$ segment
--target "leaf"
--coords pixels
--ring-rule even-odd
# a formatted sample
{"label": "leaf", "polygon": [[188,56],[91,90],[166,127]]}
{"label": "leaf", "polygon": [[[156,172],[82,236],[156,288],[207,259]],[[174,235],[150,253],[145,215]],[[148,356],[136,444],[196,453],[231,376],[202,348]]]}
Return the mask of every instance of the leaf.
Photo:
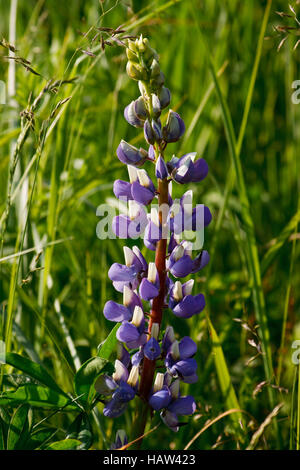
{"label": "leaf", "polygon": [[1,418],[0,419],[0,451],[6,449],[6,439],[5,424]]}
{"label": "leaf", "polygon": [[118,323],[111,331],[104,342],[101,344],[97,353],[98,356],[105,359],[109,359],[113,351],[115,350],[117,342],[116,333],[118,330],[120,325]]}
{"label": "leaf", "polygon": [[85,450],[89,449],[93,442],[93,436],[91,426],[88,417],[86,413],[82,413],[76,417],[76,418],[71,424],[70,429],[69,427],[67,438],[70,439],[78,439],[81,443],[80,450]]}
{"label": "leaf", "polygon": [[27,358],[14,353],[10,352],[6,354],[6,363],[24,372],[42,384],[59,393],[60,394],[67,396],[60,388],[48,373],[45,368],[41,365],[34,362]]}
{"label": "leaf", "polygon": [[29,425],[28,414],[29,408],[27,404],[23,404],[15,410],[10,423],[8,432],[7,443],[7,450],[13,450],[19,448],[18,444],[20,439],[24,440],[28,434],[29,429]]}
{"label": "leaf", "polygon": [[81,442],[75,439],[66,439],[64,440],[57,441],[53,443],[46,447],[46,450],[76,450],[81,444]]}
{"label": "leaf", "polygon": [[47,387],[29,384],[18,388],[16,391],[3,393],[0,397],[0,406],[15,406],[19,404],[26,403],[33,407],[37,407],[49,409],[55,409],[64,408],[64,410],[78,410],[77,404],[71,403],[71,398],[61,394]]}
{"label": "leaf", "polygon": [[[214,355],[215,364],[218,377],[222,394],[225,400],[227,409],[240,409],[240,406],[234,390],[229,372],[227,366],[222,347],[218,336],[210,320],[208,318],[208,324],[211,337],[212,341],[212,347]],[[236,422],[237,420],[242,421],[242,413],[232,415],[232,419]]]}
{"label": "leaf", "polygon": [[294,231],[300,221],[300,210],[296,212],[296,213],[289,222],[284,228],[274,242],[262,259],[261,268],[262,275],[264,275],[276,256],[278,252],[283,245]]}
{"label": "leaf", "polygon": [[49,439],[57,433],[57,429],[53,428],[42,428],[30,434],[29,438],[26,442],[24,446],[25,451],[26,450],[33,450],[37,449],[46,444]]}
{"label": "leaf", "polygon": [[79,398],[79,401],[85,405],[90,404],[95,394],[94,384],[98,376],[102,373],[107,373],[110,375],[113,373],[114,369],[113,365],[107,360],[101,357],[93,357],[85,362],[77,372],[74,378],[74,386],[76,394]]}

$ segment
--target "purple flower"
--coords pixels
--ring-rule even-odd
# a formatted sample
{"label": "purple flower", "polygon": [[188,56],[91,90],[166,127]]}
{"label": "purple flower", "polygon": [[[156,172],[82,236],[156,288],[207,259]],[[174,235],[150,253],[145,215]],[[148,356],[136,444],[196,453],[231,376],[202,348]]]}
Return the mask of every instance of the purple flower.
{"label": "purple flower", "polygon": [[124,430],[121,429],[117,431],[116,436],[115,442],[111,444],[110,449],[111,450],[115,450],[119,449],[127,444],[128,444],[128,440],[126,434]]}
{"label": "purple flower", "polygon": [[156,160],[155,159],[155,150],[153,146],[154,145],[149,145],[148,154],[148,158],[152,161]]}
{"label": "purple flower", "polygon": [[148,144],[152,145],[156,142],[160,142],[162,139],[162,135],[161,124],[159,120],[157,121],[153,119],[152,120],[151,122],[147,119],[144,124],[144,137]]}
{"label": "purple flower", "polygon": [[153,263],[149,263],[148,270],[148,274],[147,278],[143,278],[140,285],[139,292],[140,295],[143,300],[149,301],[158,296],[159,292],[159,286],[160,288],[158,273],[156,268],[155,263],[151,262]]}
{"label": "purple flower", "polygon": [[141,301],[138,295],[131,290],[131,289],[124,285],[123,292],[123,305],[117,303],[111,300],[107,302],[104,307],[104,311],[103,311],[105,318],[111,321],[118,322],[130,321],[134,312],[135,307],[137,306],[141,307],[142,305]]}
{"label": "purple flower", "polygon": [[167,386],[163,386],[163,388],[152,394],[149,399],[149,404],[153,409],[157,411],[167,407],[170,403],[172,399],[172,397],[169,389]]}
{"label": "purple flower", "polygon": [[166,125],[163,129],[163,139],[167,142],[169,143],[178,141],[184,133],[185,131],[185,126],[184,122],[178,113],[177,113],[172,110],[170,110],[168,116]]}
{"label": "purple flower", "polygon": [[144,357],[143,349],[141,346],[140,348],[136,353],[132,355],[131,360],[132,365],[135,366],[139,366],[142,361]]}
{"label": "purple flower", "polygon": [[205,305],[205,299],[202,293],[195,296],[190,295],[193,283],[189,281],[183,285],[177,280],[174,285],[171,289],[169,299],[169,306],[172,310],[175,315],[182,318],[189,318],[194,315],[200,313],[204,309]]}
{"label": "purple flower", "polygon": [[111,300],[107,302],[106,301],[103,312],[106,319],[116,322],[121,322],[130,320],[132,315],[128,309],[122,305],[118,304]]}
{"label": "purple flower", "polygon": [[128,382],[130,376],[129,376],[127,368],[119,360],[115,360],[115,371],[112,377],[106,375],[102,375],[95,381],[95,389],[100,395],[111,396],[111,399],[106,404],[103,411],[103,414],[108,417],[117,417],[124,413],[127,407],[127,403],[135,397],[135,391]]}
{"label": "purple flower", "polygon": [[193,357],[197,351],[197,347],[193,340],[188,337],[184,337],[179,343],[175,339],[169,348],[165,360],[165,364],[170,375],[178,377],[185,382],[189,383],[193,383],[197,380],[197,376],[196,372],[197,368],[197,363]]}
{"label": "purple flower", "polygon": [[147,117],[147,111],[145,105],[144,99],[140,96],[137,100],[133,101],[125,108],[124,112],[124,116],[128,123],[135,127],[143,127],[144,123],[144,121]]}
{"label": "purple flower", "polygon": [[212,217],[209,208],[202,204],[198,204],[194,209],[193,206],[193,193],[190,189],[181,197],[180,201],[174,201],[174,202],[170,209],[167,221],[171,231],[178,235],[186,230],[199,231],[204,229],[211,221]]}
{"label": "purple flower", "polygon": [[181,424],[178,419],[178,415],[190,415],[194,413],[196,409],[196,405],[193,396],[187,396],[181,397],[179,389],[179,381],[178,379],[171,383],[168,381],[169,385],[164,384],[163,374],[158,373],[156,377],[152,393],[149,399],[150,406],[155,410],[163,410],[160,415],[165,424],[171,429],[176,432]]}
{"label": "purple flower", "polygon": [[155,195],[155,187],[153,183],[145,170],[138,170],[138,177],[139,181],[135,181],[131,186],[131,194],[133,199],[137,202],[143,205],[148,205],[153,199]]}
{"label": "purple flower", "polygon": [[127,143],[126,141],[122,140],[117,149],[117,155],[120,161],[124,163],[129,165],[140,166],[143,164],[147,156],[147,153],[142,149],[139,150],[135,147]]}
{"label": "purple flower", "polygon": [[195,162],[195,160],[197,153],[195,152],[186,154],[180,158],[173,157],[167,166],[169,171],[171,175],[175,181],[181,184],[193,182],[199,182],[204,179],[207,175],[208,171],[208,166],[206,162],[203,158],[199,159]]}
{"label": "purple flower", "polygon": [[113,191],[115,195],[118,199],[123,198],[121,199],[126,199],[130,200],[134,198],[132,197],[131,192],[131,183],[121,180],[120,181],[119,179],[115,181],[113,187]]}
{"label": "purple flower", "polygon": [[143,350],[144,354],[144,356],[148,358],[150,360],[156,360],[161,354],[160,346],[159,345],[156,339],[152,337],[152,338],[149,339],[145,345]]}
{"label": "purple flower", "polygon": [[146,343],[147,338],[145,332],[145,322],[143,310],[140,306],[136,306],[134,312],[131,322],[123,321],[121,325],[116,334],[117,339],[122,342],[126,344],[129,349],[136,348]]}
{"label": "purple flower", "polygon": [[181,277],[185,277],[190,274],[198,272],[205,267],[208,263],[210,258],[208,252],[205,250],[201,251],[194,259],[191,258],[192,248],[190,243],[185,241],[175,247],[172,252],[167,263],[167,267],[171,274],[177,278]]}
{"label": "purple flower", "polygon": [[146,273],[148,266],[146,261],[139,249],[135,246],[132,250],[126,246],[123,248],[124,252],[126,266],[119,263],[114,263],[109,270],[108,275],[113,282],[115,289],[120,292],[123,292],[125,285],[131,289],[135,289],[138,287],[140,280]]}
{"label": "purple flower", "polygon": [[163,86],[160,91],[158,95],[158,97],[160,101],[160,105],[162,109],[166,108],[170,103],[171,99],[171,94],[169,89]]}
{"label": "purple flower", "polygon": [[135,239],[139,237],[144,231],[147,225],[148,221],[146,213],[142,206],[138,204],[134,201],[129,201],[129,215],[121,214],[113,218],[112,225],[112,229],[115,234],[120,238],[126,239],[129,238]]}
{"label": "purple flower", "polygon": [[114,418],[118,417],[124,413],[128,405],[128,402],[132,400],[135,396],[135,390],[127,383],[122,381],[116,389],[113,394],[111,400],[107,402],[103,410],[103,414],[107,417]]}
{"label": "purple flower", "polygon": [[162,180],[168,177],[168,170],[165,162],[163,158],[162,158],[160,154],[159,156],[156,163],[156,177]]}
{"label": "purple flower", "polygon": [[145,229],[144,238],[144,243],[147,248],[153,251],[155,251],[157,242],[162,238],[162,229],[159,218],[159,215],[156,208],[152,208],[150,217],[148,214],[148,223]]}

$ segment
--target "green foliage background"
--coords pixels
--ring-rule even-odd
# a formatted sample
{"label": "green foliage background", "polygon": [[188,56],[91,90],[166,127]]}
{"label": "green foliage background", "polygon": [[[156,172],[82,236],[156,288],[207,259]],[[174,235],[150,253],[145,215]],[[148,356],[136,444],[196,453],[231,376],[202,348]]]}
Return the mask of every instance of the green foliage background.
{"label": "green foliage background", "polygon": [[[113,325],[104,319],[102,312],[106,300],[122,301],[106,277],[112,262],[123,262],[123,240],[98,240],[96,208],[113,196],[112,185],[115,178],[126,179],[126,168],[118,160],[115,152],[121,137],[135,145],[142,145],[142,132],[128,126],[123,116],[123,108],[138,95],[136,84],[129,80],[125,71],[126,59],[124,49],[117,45],[101,48],[95,27],[123,27],[131,34],[147,36],[159,54],[161,66],[172,94],[172,108],[179,111],[186,123],[187,132],[181,143],[173,144],[171,151],[180,155],[195,150],[208,161],[210,172],[204,183],[192,186],[196,203],[205,203],[212,209],[213,221],[205,235],[205,248],[214,252],[213,263],[197,276],[195,292],[206,292],[207,303],[206,314],[184,322],[167,312],[166,318],[180,335],[191,335],[198,345],[199,382],[188,389],[197,400],[197,412],[176,435],[162,426],[144,439],[144,449],[183,449],[208,421],[236,405],[245,411],[242,431],[235,414],[225,416],[200,435],[192,445],[192,449],[247,448],[254,434],[272,410],[268,391],[273,390],[273,406],[283,403],[277,422],[274,417],[252,446],[259,448],[299,448],[300,422],[300,386],[297,394],[297,368],[291,361],[293,340],[300,338],[299,304],[299,250],[297,225],[300,216],[299,191],[300,106],[292,103],[292,81],[299,79],[299,51],[293,49],[298,37],[290,33],[279,52],[277,47],[283,37],[274,32],[273,25],[295,25],[290,17],[278,17],[276,10],[291,13],[285,1],[275,0],[271,4],[253,95],[248,95],[250,80],[253,76],[259,38],[267,1],[215,0],[148,1],[144,0],[96,1],[18,0],[16,54],[30,61],[35,74],[16,63],[16,93],[15,102],[0,106],[0,208],[2,243],[0,258],[0,335],[10,351],[44,365],[59,387],[50,411],[31,404],[30,400],[8,401],[6,395],[29,383],[48,385],[12,357],[10,365],[1,366],[0,429],[4,448],[60,448],[54,442],[70,438],[62,446],[106,449],[113,440],[117,429],[125,428],[130,436],[132,407],[125,416],[111,421],[101,415],[101,404],[57,411],[63,402],[60,393],[76,395],[73,385],[76,368],[97,354],[97,346],[106,338]],[[225,195],[231,176],[232,166],[221,106],[209,65],[209,53],[219,74],[217,83],[228,106],[236,137],[239,133],[247,97],[251,106],[240,153],[240,158],[256,236],[255,247],[259,256],[274,371],[270,381],[265,375],[261,353],[248,363],[259,352],[260,342],[255,333],[258,321],[252,299],[253,281],[248,268],[248,255],[240,194],[236,183],[226,202]],[[12,166],[12,151],[26,123],[30,125],[20,151],[11,193],[14,197],[10,205],[8,196],[9,170]],[[10,1],[0,0],[0,29],[2,37],[9,39]],[[44,93],[33,115],[27,109],[49,80],[75,79],[72,83],[58,84],[55,89]],[[7,49],[0,48],[0,80],[8,81]],[[225,200],[222,224],[216,229]],[[28,254],[6,257],[33,248]],[[175,195],[180,196],[183,188],[176,186]],[[10,213],[5,224],[5,212],[8,208]],[[259,383],[261,391],[253,393]],[[156,417],[150,428],[160,421]]]}

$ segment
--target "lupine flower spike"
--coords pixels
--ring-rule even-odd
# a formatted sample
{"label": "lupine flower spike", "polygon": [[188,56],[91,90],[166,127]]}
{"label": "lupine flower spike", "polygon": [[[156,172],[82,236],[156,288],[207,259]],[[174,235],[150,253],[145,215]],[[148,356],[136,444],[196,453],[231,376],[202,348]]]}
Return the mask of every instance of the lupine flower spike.
{"label": "lupine flower spike", "polygon": [[[117,158],[128,167],[129,181],[116,180],[113,187],[115,196],[128,202],[128,213],[117,216],[113,222],[113,230],[119,238],[135,238],[143,236],[145,246],[155,252],[155,261],[147,262],[138,247],[124,247],[124,264],[115,262],[109,270],[108,274],[116,291],[123,294],[123,303],[118,303],[110,299],[104,306],[104,318],[121,324],[116,335],[119,342],[113,377],[101,376],[95,386],[97,391],[105,397],[104,416],[117,417],[124,413],[130,401],[137,397],[143,401],[144,406],[160,413],[163,422],[175,432],[181,427],[180,416],[193,414],[196,408],[193,396],[181,396],[180,382],[192,384],[197,381],[196,343],[187,336],[177,340],[172,326],[163,325],[163,311],[168,307],[174,316],[186,319],[201,313],[205,306],[203,293],[193,293],[194,280],[185,281],[179,280],[203,269],[209,263],[209,253],[205,250],[192,256],[193,244],[178,237],[186,230],[199,231],[211,222],[211,214],[208,208],[202,205],[193,207],[193,191],[186,191],[178,201],[171,199],[171,181],[180,185],[201,182],[208,174],[208,164],[194,152],[178,157],[174,155],[166,162],[166,146],[180,139],[185,131],[184,121],[178,113],[170,109],[164,123],[161,119],[162,110],[170,104],[171,94],[164,84],[165,78],[160,68],[158,54],[151,48],[148,39],[141,37],[134,41],[129,40],[127,50],[127,72],[130,78],[138,82],[140,96],[125,107],[124,116],[128,124],[143,130],[147,149],[134,147],[122,139],[117,149]],[[126,440],[122,434],[117,436],[115,446],[121,446]],[[150,206],[158,199],[158,209]],[[138,432],[143,435],[143,429],[137,425]],[[150,174],[154,174],[157,179],[152,181]],[[155,370],[159,359],[159,372]]]}

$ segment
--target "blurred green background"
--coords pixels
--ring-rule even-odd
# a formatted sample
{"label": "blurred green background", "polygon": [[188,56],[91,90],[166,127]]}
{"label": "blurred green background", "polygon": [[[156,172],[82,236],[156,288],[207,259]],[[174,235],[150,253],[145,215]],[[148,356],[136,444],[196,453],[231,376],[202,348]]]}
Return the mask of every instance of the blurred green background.
{"label": "blurred green background", "polygon": [[[235,132],[238,136],[255,61],[260,32],[267,2],[258,0],[192,1],[99,0],[62,2],[55,0],[18,0],[16,14],[16,56],[27,59],[38,76],[18,62],[15,66],[15,95],[0,107],[0,208],[2,245],[0,258],[0,334],[10,350],[43,363],[64,392],[72,392],[72,381],[76,367],[96,354],[98,345],[105,339],[113,325],[105,320],[102,313],[105,302],[110,299],[121,302],[121,297],[112,287],[106,273],[113,262],[123,262],[123,240],[98,240],[96,208],[113,197],[112,186],[115,178],[127,179],[126,169],[116,157],[116,149],[121,139],[143,146],[143,133],[128,125],[123,116],[123,108],[139,95],[137,87],[126,75],[125,49],[116,44],[101,47],[98,27],[123,27],[130,34],[147,36],[160,56],[160,63],[172,95],[171,105],[185,120],[187,131],[181,142],[169,146],[168,157],[196,151],[208,161],[210,172],[204,183],[192,185],[195,202],[208,204],[214,219],[205,234],[205,249],[215,251],[211,265],[197,276],[194,292],[206,292],[207,312],[218,335],[240,407],[247,412],[243,437],[230,416],[224,417],[198,437],[191,449],[244,448],[271,410],[267,389],[273,389],[274,404],[284,403],[278,418],[279,436],[277,440],[271,426],[263,431],[264,437],[254,445],[260,448],[295,448],[300,397],[297,393],[297,369],[291,360],[293,340],[300,339],[299,308],[299,247],[298,243],[299,195],[300,104],[292,104],[292,82],[300,78],[298,49],[293,50],[299,32],[292,30],[279,51],[278,46],[286,31],[275,32],[274,25],[297,26],[293,18],[278,16],[277,11],[291,14],[286,1],[272,1],[248,119],[240,155],[260,263],[275,376],[267,384],[255,328],[257,324],[251,293],[253,285],[249,271],[240,195],[235,184],[227,202],[221,224],[217,227],[231,173],[231,160],[219,99],[214,87],[208,60],[208,50],[219,73],[219,84],[230,111]],[[214,362],[215,354],[205,314],[185,322],[166,312],[166,318],[180,335],[190,334],[198,344],[199,382],[185,389],[195,396],[198,411],[176,435],[161,425],[157,431],[145,438],[144,448],[182,449],[207,422],[230,407],[222,391]],[[114,421],[102,417],[101,404],[91,424],[94,436],[93,448],[107,448],[119,427],[130,431],[131,411]],[[47,417],[43,424],[57,431],[50,440],[64,439],[75,415],[60,412],[51,417],[49,412],[33,409],[33,423]],[[0,0],[0,35],[8,41],[10,33],[10,1]],[[8,196],[14,145],[28,123],[27,135],[21,146],[11,189],[12,201]],[[7,367],[2,378],[2,390],[14,389],[21,383],[16,370]],[[10,62],[7,49],[0,47],[0,79],[8,83]],[[34,113],[29,107],[50,79],[73,81],[56,85],[54,90],[44,93]],[[180,196],[184,188],[173,185],[175,196]],[[21,256],[6,257],[29,249],[33,250]],[[206,50],[201,39],[200,29],[208,45]],[[252,396],[259,383],[262,390]],[[13,406],[5,409],[10,416]],[[154,255],[148,251],[148,261]]]}

